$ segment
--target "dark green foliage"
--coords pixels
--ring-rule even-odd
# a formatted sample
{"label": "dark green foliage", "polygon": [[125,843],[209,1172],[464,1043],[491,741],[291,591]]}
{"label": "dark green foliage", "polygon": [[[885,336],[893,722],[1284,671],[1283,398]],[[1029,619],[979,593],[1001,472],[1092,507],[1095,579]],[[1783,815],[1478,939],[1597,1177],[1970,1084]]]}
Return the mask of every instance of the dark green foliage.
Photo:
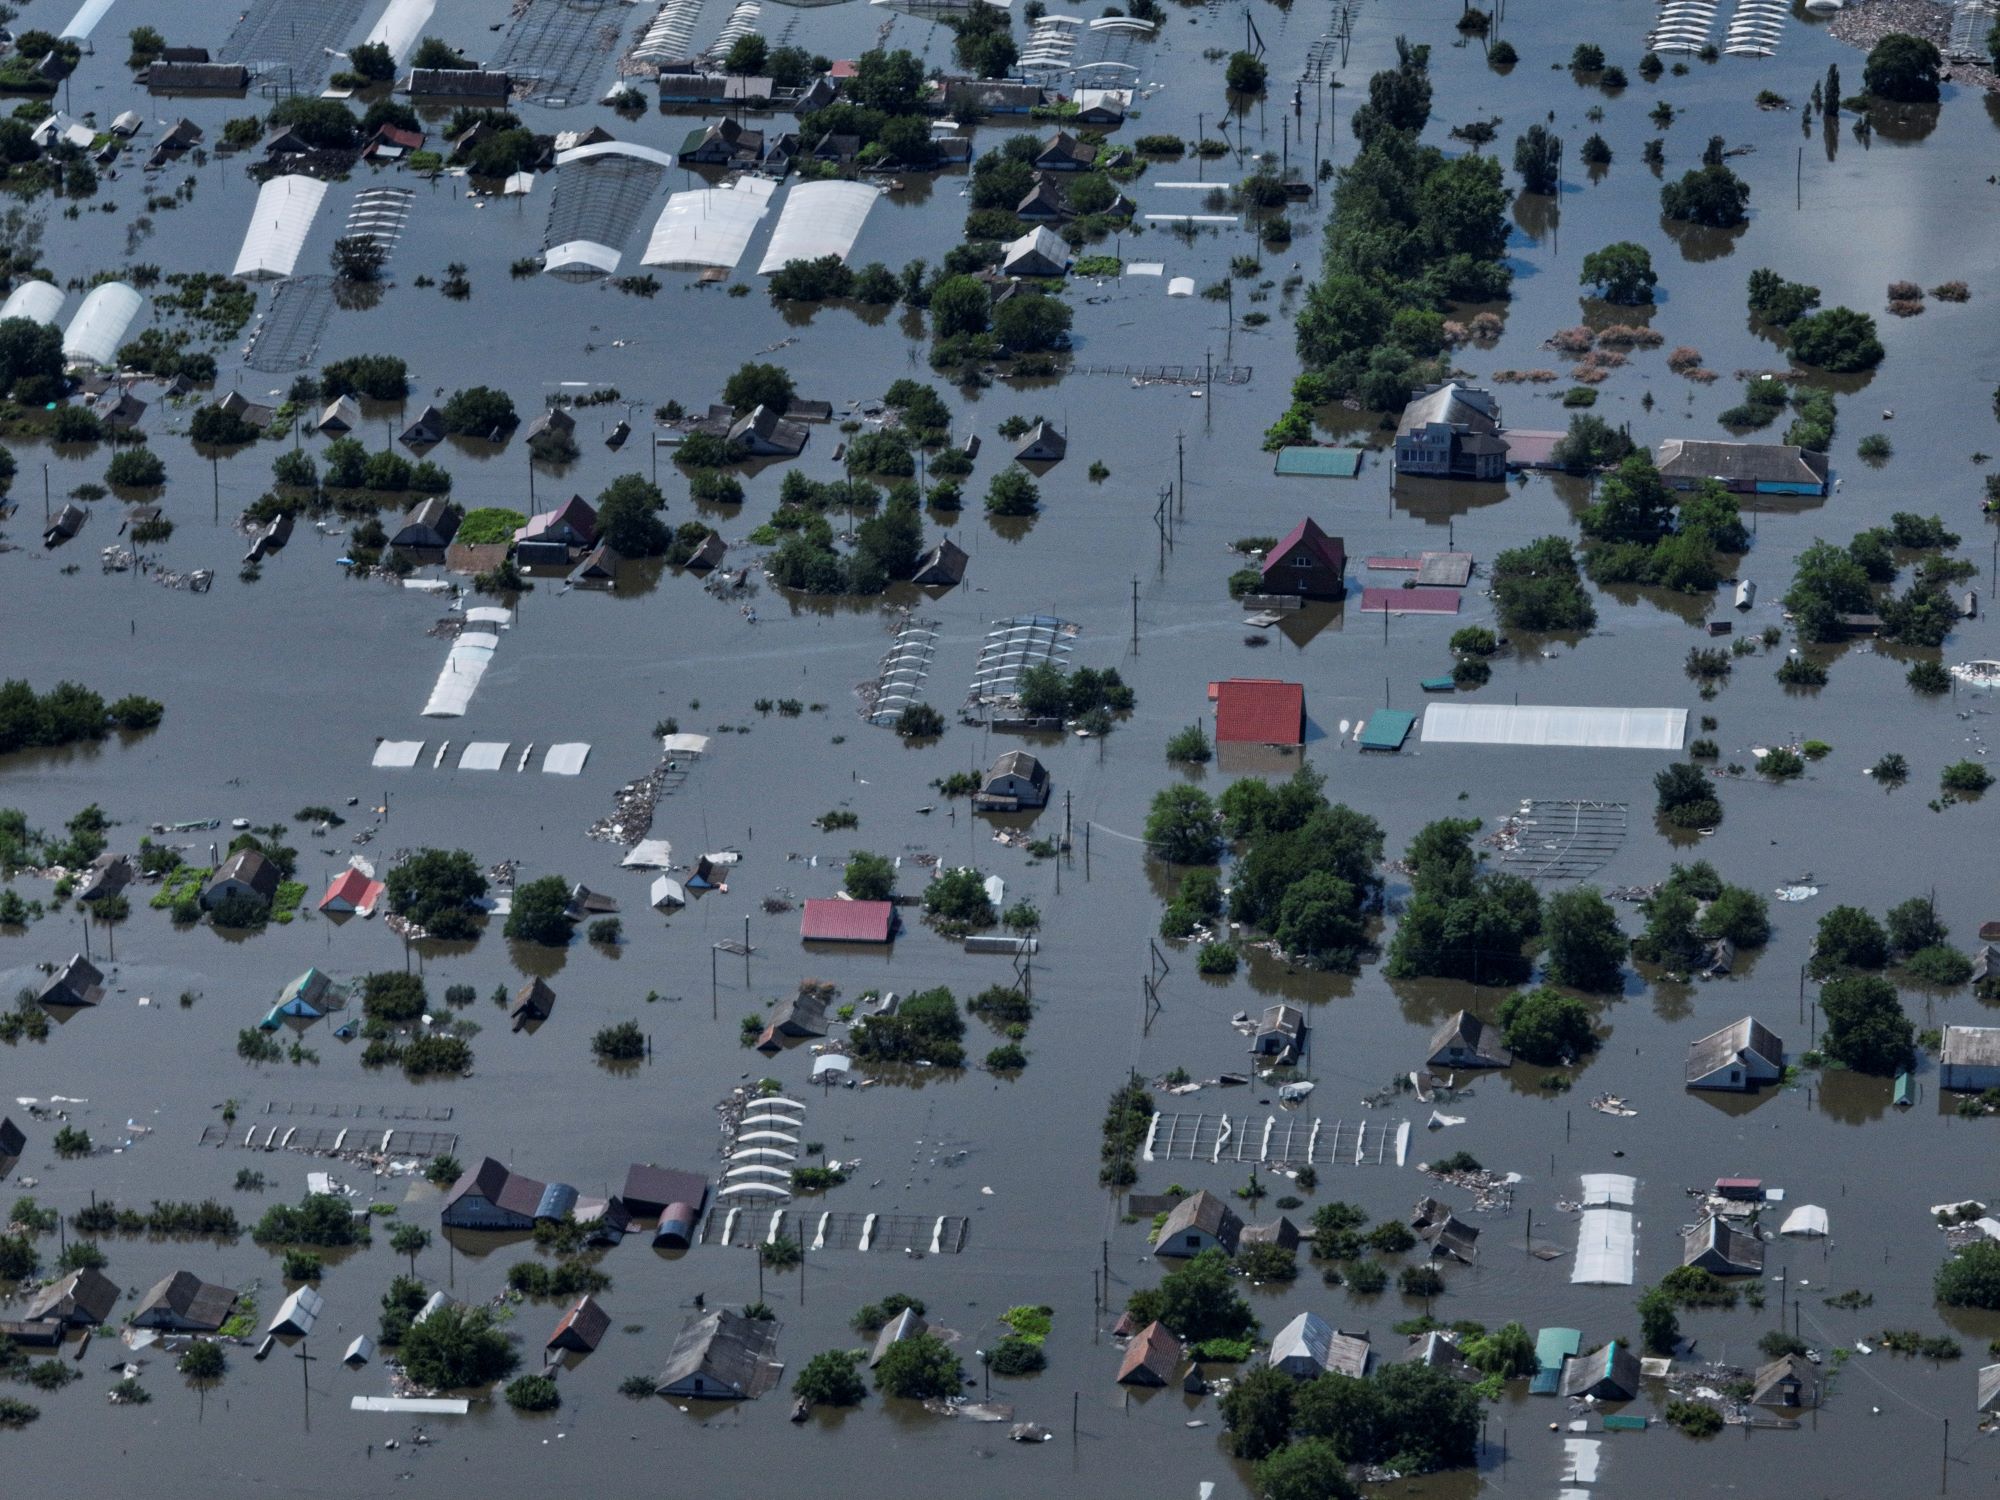
{"label": "dark green foliage", "polygon": [[1689,762],[1678,762],[1665,767],[1654,776],[1657,800],[1656,811],[1661,818],[1674,826],[1688,828],[1710,828],[1721,819],[1722,811],[1711,781],[1701,769]]}
{"label": "dark green foliage", "polygon": [[1595,887],[1583,886],[1554,893],[1543,904],[1542,925],[1548,979],[1557,984],[1598,993],[1615,992],[1620,988],[1623,958],[1628,945],[1614,910]]}
{"label": "dark green foliage", "polygon": [[518,1411],[527,1412],[543,1412],[555,1410],[562,1404],[557,1382],[550,1376],[531,1374],[517,1377],[505,1387],[504,1396],[509,1406]]}
{"label": "dark green foliage", "polygon": [[1608,467],[1634,454],[1634,443],[1628,433],[1593,415],[1571,416],[1568,429],[1551,451],[1551,461],[1560,467],[1573,473]]}
{"label": "dark green foliage", "polygon": [[495,1325],[489,1309],[451,1304],[439,1308],[421,1323],[413,1324],[403,1336],[397,1353],[407,1376],[419,1386],[437,1391],[487,1385],[509,1374],[520,1361],[506,1335]]}
{"label": "dark green foliage", "polygon": [[1502,873],[1479,873],[1471,842],[1478,821],[1445,819],[1426,826],[1411,842],[1405,860],[1411,872],[1412,894],[1392,938],[1385,972],[1392,977],[1436,976],[1472,979],[1477,982],[1515,982],[1526,977],[1530,966],[1521,951],[1524,942],[1541,930],[1540,897],[1526,879]]}
{"label": "dark green foliage", "polygon": [[342,102],[299,94],[281,100],[269,113],[267,120],[271,126],[288,128],[310,147],[326,150],[338,150],[358,145],[360,140],[359,120]]}
{"label": "dark green foliage", "polygon": [[421,975],[399,971],[381,971],[364,976],[360,986],[364,1016],[392,1024],[403,1024],[417,1020],[428,1007],[427,989]]}
{"label": "dark green foliage", "polygon": [[1888,935],[1874,917],[1863,908],[1842,904],[1831,909],[1820,917],[1815,939],[1811,968],[1814,975],[1822,977],[1847,969],[1882,969],[1890,960],[1890,944]]}
{"label": "dark green foliage", "polygon": [[256,1244],[267,1246],[306,1246],[331,1248],[361,1243],[367,1239],[367,1227],[355,1222],[347,1200],[331,1194],[308,1194],[296,1205],[273,1204],[250,1233]]}
{"label": "dark green foliage", "polygon": [[1113,1092],[1102,1127],[1100,1182],[1113,1187],[1127,1186],[1136,1180],[1135,1158],[1145,1141],[1156,1106],[1147,1087],[1136,1079]]}
{"label": "dark green foliage", "polygon": [[1520,1059],[1541,1064],[1559,1064],[1584,1055],[1598,1047],[1590,1008],[1585,1002],[1546,987],[1508,996],[1496,1015],[1508,1045]]}
{"label": "dark green foliage", "polygon": [[320,395],[328,400],[349,394],[385,401],[402,399],[410,390],[406,364],[401,358],[387,355],[359,355],[331,362],[322,369],[320,380]]}
{"label": "dark green foliage", "polygon": [[863,1356],[860,1350],[833,1350],[814,1355],[795,1378],[793,1391],[811,1404],[838,1407],[858,1406],[866,1394],[866,1386],[857,1368]]}
{"label": "dark green foliage", "polygon": [[153,488],[163,484],[166,477],[165,462],[148,448],[139,446],[124,449],[114,454],[106,469],[105,478],[107,484],[122,488]]}
{"label": "dark green foliage", "polygon": [[924,1060],[944,1069],[964,1066],[964,1022],[950,989],[939,987],[907,997],[894,1014],[869,1016],[857,1024],[850,1035],[854,1055],[864,1061],[883,1063],[912,1063]]}
{"label": "dark green foliage", "polygon": [[1194,1342],[1213,1337],[1242,1338],[1257,1326],[1253,1313],[1236,1288],[1229,1261],[1219,1249],[1206,1249],[1166,1274],[1158,1287],[1134,1292],[1128,1301],[1128,1310],[1139,1325],[1158,1320],[1182,1339]]}
{"label": "dark green foliage", "polygon": [[963,867],[944,872],[924,889],[923,903],[926,915],[946,930],[982,927],[992,924],[995,915],[981,876],[977,870]]}
{"label": "dark green foliage", "polygon": [[950,1347],[934,1334],[925,1332],[892,1344],[874,1370],[875,1387],[888,1395],[915,1400],[933,1399],[955,1394],[959,1389],[961,1374],[959,1360]]}
{"label": "dark green foliage", "polygon": [[1864,92],[1874,98],[1897,103],[1934,103],[1939,99],[1942,58],[1937,46],[1926,38],[1892,31],[1877,42],[1866,60],[1863,77]]}
{"label": "dark green foliage", "polygon": [[1986,1240],[1978,1240],[1965,1246],[1937,1269],[1934,1278],[1934,1295],[1937,1301],[1947,1306],[2000,1309],[2000,1243]]}
{"label": "dark green foliage", "polygon": [[1839,306],[1802,316],[1790,325],[1790,349],[1795,362],[1840,373],[1869,369],[1880,363],[1885,352],[1877,337],[1873,317]]}
{"label": "dark green foliage", "polygon": [[1856,1071],[1881,1076],[1892,1076],[1910,1067],[1914,1056],[1914,1030],[1892,986],[1877,975],[1852,974],[1827,981],[1821,988],[1819,1003],[1825,1023],[1819,1049],[1828,1057]]}
{"label": "dark green foliage", "polygon": [[570,885],[561,875],[548,875],[515,887],[510,913],[503,928],[507,938],[549,946],[565,946],[570,939],[576,918],[569,913]]}
{"label": "dark green foliage", "polygon": [[1144,834],[1153,855],[1172,864],[1211,864],[1219,855],[1222,841],[1215,819],[1215,806],[1206,793],[1187,785],[1174,785],[1155,794]]}
{"label": "dark green foliage", "polygon": [[1561,139],[1540,123],[1535,123],[1516,140],[1513,159],[1515,169],[1522,179],[1523,191],[1533,194],[1547,195],[1555,191],[1559,179],[1563,145]]}
{"label": "dark green foliage", "polygon": [[1472,1464],[1478,1446],[1479,1401],[1470,1387],[1447,1372],[1419,1365],[1391,1363],[1367,1381],[1329,1372],[1298,1389],[1292,1428],[1297,1436],[1326,1441],[1348,1463],[1389,1463],[1405,1474]]}
{"label": "dark green foliage", "polygon": [[445,430],[449,433],[484,438],[504,433],[517,424],[518,418],[511,398],[505,393],[483,386],[454,390],[441,409]]}
{"label": "dark green foliage", "polygon": [[1493,562],[1492,589],[1502,623],[1510,628],[1537,631],[1588,631],[1596,621],[1596,610],[1581,581],[1573,551],[1565,538],[1550,536],[1518,548],[1500,551]]}
{"label": "dark green foliage", "polygon": [[1726,166],[1717,162],[1686,172],[1679,181],[1664,184],[1661,190],[1661,210],[1665,218],[1710,228],[1733,228],[1746,222],[1748,204],[1751,194],[1751,187]]}
{"label": "dark green foliage", "polygon": [[1282,1448],[1288,1438],[1299,1388],[1296,1379],[1284,1371],[1265,1365],[1251,1370],[1236,1381],[1220,1401],[1220,1412],[1228,1434],[1229,1449],[1239,1459],[1262,1460]]}

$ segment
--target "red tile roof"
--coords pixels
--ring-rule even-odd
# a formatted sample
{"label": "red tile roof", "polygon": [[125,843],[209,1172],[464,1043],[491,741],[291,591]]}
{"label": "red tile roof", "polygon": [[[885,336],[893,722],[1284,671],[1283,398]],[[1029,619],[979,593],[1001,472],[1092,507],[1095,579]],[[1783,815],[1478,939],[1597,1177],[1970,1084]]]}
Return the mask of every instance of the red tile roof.
{"label": "red tile roof", "polygon": [[1330,537],[1308,516],[1267,552],[1261,567],[1262,574],[1266,576],[1296,549],[1302,545],[1314,554],[1323,565],[1336,573],[1343,571],[1345,560],[1344,547],[1340,540]]}
{"label": "red tile roof", "polygon": [[1302,743],[1305,712],[1303,685],[1268,679],[1232,679],[1211,684],[1211,693],[1216,705],[1216,738],[1218,742],[1295,745]]}
{"label": "red tile roof", "polygon": [[893,903],[885,901],[853,901],[838,899],[809,899],[804,904],[801,931],[802,941],[886,943],[891,940],[895,919]]}
{"label": "red tile roof", "polygon": [[1460,590],[1448,587],[1364,588],[1360,613],[1457,614],[1460,602]]}
{"label": "red tile roof", "polygon": [[323,910],[338,902],[357,911],[370,909],[377,903],[384,889],[382,882],[371,880],[358,869],[350,868],[330,884],[318,907]]}

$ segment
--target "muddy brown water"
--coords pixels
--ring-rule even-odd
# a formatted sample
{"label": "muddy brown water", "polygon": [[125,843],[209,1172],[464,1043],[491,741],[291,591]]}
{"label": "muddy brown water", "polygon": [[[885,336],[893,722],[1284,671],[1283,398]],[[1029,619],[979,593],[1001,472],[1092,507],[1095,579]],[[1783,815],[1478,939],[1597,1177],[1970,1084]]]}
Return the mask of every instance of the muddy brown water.
{"label": "muddy brown water", "polygon": [[[1985,750],[1991,700],[1914,698],[1899,655],[1860,644],[1817,694],[1787,694],[1761,654],[1703,704],[1681,673],[1695,625],[1721,603],[1620,589],[1583,640],[1520,641],[1478,701],[1682,705],[1718,719],[1725,759],[1812,735],[1836,748],[1798,784],[1724,788],[1725,823],[1698,846],[1670,843],[1652,824],[1650,780],[1662,757],[1641,753],[1426,747],[1362,758],[1337,730],[1385,702],[1413,710],[1455,623],[1491,621],[1476,581],[1459,622],[1322,606],[1252,648],[1225,596],[1230,539],[1281,532],[1310,509],[1357,559],[1449,541],[1481,559],[1573,524],[1582,486],[1537,479],[1517,487],[1394,483],[1372,460],[1324,489],[1271,477],[1258,450],[1295,370],[1286,300],[1230,335],[1221,307],[1166,299],[1159,280],[1074,289],[1079,362],[1252,366],[1203,398],[1083,373],[1019,392],[951,393],[956,429],[979,431],[988,448],[969,487],[976,497],[1009,414],[1042,414],[1068,427],[1041,516],[990,526],[975,509],[951,529],[973,557],[964,588],[920,602],[940,623],[926,697],[949,713],[989,620],[1047,611],[1079,622],[1076,662],[1118,666],[1138,711],[1104,742],[1045,745],[1057,803],[1026,823],[1053,836],[1068,798],[1077,856],[1059,876],[927,785],[1012,743],[956,724],[936,744],[907,747],[857,717],[856,689],[890,644],[877,605],[755,598],[756,624],[686,576],[635,569],[617,592],[526,595],[469,713],[459,722],[419,718],[445,648],[433,600],[342,577],[339,540],[306,527],[254,585],[235,577],[242,544],[226,520],[263,489],[271,445],[209,469],[172,430],[186,417],[157,405],[148,416],[178,530],[160,557],[172,567],[215,566],[213,593],[198,597],[96,567],[121,507],[103,500],[81,538],[53,555],[33,544],[44,462],[56,497],[101,474],[105,456],[17,445],[19,509],[3,560],[8,671],[168,704],[155,734],[0,764],[0,801],[54,826],[95,800],[121,823],[122,848],[155,820],[293,821],[303,872],[317,896],[358,828],[314,840],[291,817],[307,803],[391,808],[368,852],[443,844],[560,873],[623,902],[626,942],[522,949],[492,931],[472,945],[418,948],[434,998],[455,981],[481,993],[475,1076],[420,1086],[362,1069],[323,1024],[316,1066],[247,1067],[233,1056],[279,986],[309,963],[345,977],[407,961],[382,923],[308,919],[249,938],[174,929],[143,904],[118,933],[114,993],[35,1045],[0,1054],[1,1095],[87,1099],[73,1111],[98,1142],[121,1149],[57,1161],[37,1124],[17,1171],[43,1203],[217,1196],[249,1219],[329,1163],[196,1145],[224,1101],[450,1107],[465,1159],[492,1154],[590,1193],[616,1189],[628,1162],[716,1164],[718,1099],[765,1073],[805,1089],[810,1056],[738,1046],[738,1019],[806,977],[967,996],[1008,973],[1006,959],[973,957],[916,927],[887,954],[801,951],[794,914],[766,915],[762,899],[831,894],[849,848],[977,862],[1046,915],[1029,1066],[1017,1080],[975,1071],[809,1095],[808,1135],[861,1165],[825,1202],[838,1211],[963,1215],[964,1252],[930,1257],[828,1250],[768,1280],[791,1368],[850,1341],[847,1319],[899,1288],[955,1332],[970,1370],[1012,1303],[1056,1309],[1047,1373],[993,1385],[1053,1444],[1017,1449],[1004,1430],[876,1398],[788,1427],[778,1395],[736,1408],[631,1404],[622,1377],[655,1369],[701,1295],[710,1306],[750,1301],[751,1254],[709,1246],[656,1256],[642,1236],[608,1254],[614,1332],[562,1379],[562,1409],[545,1419],[502,1407],[414,1425],[347,1409],[386,1387],[337,1364],[403,1260],[378,1245],[331,1270],[303,1391],[289,1360],[235,1352],[205,1402],[150,1353],[141,1409],[106,1409],[114,1349],[6,1440],[8,1473],[89,1493],[171,1482],[227,1494],[389,1492],[406,1476],[447,1495],[526,1492],[639,1453],[683,1487],[738,1493],[812,1471],[841,1492],[1015,1494],[1051,1482],[1091,1493],[1245,1492],[1211,1403],[1112,1385],[1116,1351],[1092,1327],[1092,1273],[1107,1262],[1115,1301],[1156,1274],[1094,1177],[1105,1095],[1131,1070],[1203,1077],[1243,1066],[1237,1011],[1290,998],[1311,1005],[1310,1108],[1327,1122],[1410,1118],[1360,1101],[1418,1058],[1432,1026],[1461,1005],[1491,1013],[1499,992],[1356,976],[1304,975],[1256,953],[1230,981],[1193,974],[1192,953],[1171,950],[1160,1010],[1144,1027],[1140,982],[1166,881],[1137,843],[1165,737],[1205,713],[1204,683],[1227,674],[1304,682],[1328,791],[1378,818],[1391,851],[1447,814],[1493,821],[1530,796],[1630,802],[1631,829],[1596,879],[1634,885],[1691,853],[1761,891],[1811,871],[1816,902],[1773,906],[1775,938],[1728,982],[1670,987],[1634,975],[1602,1012],[1605,1044],[1563,1096],[1534,1067],[1479,1079],[1462,1127],[1412,1138],[1411,1166],[1324,1169],[1312,1200],[1399,1215],[1426,1187],[1414,1163],[1460,1147],[1521,1176],[1511,1214],[1487,1214],[1478,1268],[1449,1270],[1440,1316],[1577,1326],[1588,1344],[1636,1333],[1633,1290],[1568,1286],[1567,1268],[1523,1253],[1529,1208],[1537,1238],[1572,1245],[1575,1221],[1554,1207],[1599,1169],[1637,1175],[1641,1283],[1676,1264],[1685,1188],[1753,1174],[1833,1218],[1830,1242],[1770,1246],[1765,1310],[1690,1315],[1699,1352],[1753,1364],[1755,1339],[1779,1319],[1780,1271],[1804,1294],[1802,1332],[1822,1346],[1889,1327],[1954,1333],[1958,1362],[1855,1356],[1806,1432],[1606,1442],[1605,1493],[1924,1493],[1947,1453],[1954,1490],[1991,1482],[1975,1426],[1974,1373],[2000,1319],[1939,1312],[1928,1298],[1942,1248],[1925,1206],[1988,1191],[1992,1125],[1955,1119],[1926,1066],[1907,1114],[1857,1076],[1737,1100],[1686,1095],[1679,1064],[1691,1038],[1752,1011],[1802,1052],[1799,976],[1817,914],[1934,891],[1962,944],[1993,913],[1992,803],[1925,806],[1943,763]],[[1507,76],[1450,33],[1448,6],[1402,23],[1435,46],[1431,138],[1498,114],[1504,148],[1534,118],[1575,142],[1599,128],[1617,154],[1561,197],[1520,202],[1505,335],[1460,362],[1475,374],[1556,364],[1540,341],[1599,308],[1579,300],[1575,268],[1590,249],[1632,237],[1652,250],[1662,292],[1650,322],[1725,378],[1708,388],[1641,352],[1602,387],[1597,409],[1639,436],[1715,435],[1737,371],[1781,362],[1744,320],[1748,271],[1767,264],[1877,311],[1889,279],[1965,279],[1974,299],[1881,328],[1889,356],[1874,376],[1840,383],[1837,489],[1825,502],[1767,505],[1744,568],[1776,621],[1793,556],[1902,509],[1943,512],[1987,564],[1973,451],[1994,443],[1993,192],[1996,111],[1975,91],[1878,134],[1799,135],[1796,112],[1757,110],[1761,87],[1801,102],[1830,60],[1853,81],[1863,60],[1798,13],[1774,58],[1694,65],[1611,98],[1547,67],[1587,32],[1631,72],[1651,8],[1516,0],[1504,23],[1523,61]],[[667,274],[650,301],[604,288],[508,277],[539,247],[552,184],[480,210],[448,183],[417,185],[385,297],[332,318],[320,357],[392,348],[411,362],[413,402],[491,382],[531,409],[553,381],[616,383],[645,405],[708,400],[742,359],[780,342],[801,391],[837,403],[924,374],[923,344],[902,316],[776,309]],[[687,854],[734,845],[745,854],[729,890],[666,919],[584,828],[655,759],[655,721],[716,735],[652,830]],[[1751,225],[1730,236],[1669,235],[1640,160],[1655,97],[1685,110],[1666,135],[1669,171],[1690,166],[1711,130],[1755,189]],[[1235,9],[1175,10],[1141,78],[1162,87],[1127,133],[1210,127],[1224,103],[1204,47],[1234,47]],[[211,131],[245,106],[149,101],[125,80],[122,32],[139,23],[215,46],[231,15],[125,0],[72,84],[72,107],[187,114]],[[1491,1408],[1478,1471],[1396,1488],[1463,1497],[1484,1485],[1550,1493],[1563,1466],[1556,1403],[1514,1395]],[[135,252],[169,271],[228,266],[255,192],[236,163],[206,164],[193,207],[157,214]],[[245,1239],[232,1246],[110,1237],[111,1275],[133,1293],[180,1266],[281,1298],[277,1259]],[[766,35],[850,56],[885,33],[935,64],[949,34],[853,5],[765,9]],[[936,260],[957,241],[961,181],[890,199],[870,216],[855,258]],[[1256,6],[1274,94],[1243,117],[1253,145],[1277,150],[1289,82],[1325,21],[1325,8]],[[48,223],[45,258],[64,278],[118,265],[141,188],[130,171],[105,184],[118,213]],[[1252,1297],[1268,1330],[1308,1306],[1394,1350],[1393,1323],[1422,1309],[1393,1293],[1359,1299],[1303,1279]],[[488,1237],[429,1249],[418,1270],[457,1297],[485,1299],[528,1250]],[[74,950],[83,934],[69,912],[0,935],[0,994]],[[519,440],[489,454],[445,451],[465,504],[528,505]],[[647,463],[607,454],[605,406],[579,420],[584,457],[534,477],[541,503]],[[1241,236],[1127,239],[1123,251],[1213,282]],[[537,1035],[515,1034],[483,997],[540,973],[560,999]],[[588,1035],[635,1017],[651,1035],[647,1065],[611,1072],[588,1054]],[[1390,57],[1397,17],[1364,6],[1343,79],[1358,84]],[[503,8],[445,0],[431,28],[478,54]],[[511,770],[523,743],[588,740],[574,781]],[[509,740],[508,770],[430,769],[438,741]],[[1247,1169],[1185,1163],[1148,1167],[1140,1186],[1233,1189]],[[433,1223],[437,1193],[399,1178],[371,1186],[358,1168],[333,1169],[418,1222]],[[783,468],[756,475],[742,509],[710,512],[733,543],[769,513]],[[1185,444],[1185,513],[1164,564],[1151,517]],[[1563,423],[1554,388],[1502,387],[1508,419],[1533,428]],[[1155,167],[1136,189],[1143,210],[1186,206],[1147,182],[1234,174],[1217,164]],[[1966,993],[1906,997],[1921,1026],[1983,1015]],[[469,266],[472,299],[456,304],[410,284],[455,259]],[[300,261],[313,271],[337,232],[351,188],[335,187]],[[1270,1089],[1204,1092],[1182,1107],[1262,1116]],[[1295,213],[1301,235],[1266,275],[1311,274],[1317,214]],[[378,736],[427,742],[419,769],[368,766]],[[670,147],[692,122],[653,115],[614,133]],[[1961,627],[1945,660],[1997,654],[1986,618]],[[562,1310],[528,1303],[513,1314],[531,1356]],[[1913,769],[1886,795],[1860,769],[1890,749]],[[1859,461],[1859,438],[1881,429],[1897,441],[1885,467]],[[542,129],[588,124],[600,111],[525,109]],[[797,719],[757,715],[761,696],[826,705]],[[1821,1292],[1858,1287],[1876,1298],[1861,1312],[1833,1312]],[[802,466],[825,478],[835,434],[816,432]],[[1600,1091],[1632,1101],[1632,1119],[1594,1113]],[[262,1195],[231,1192],[238,1167],[263,1171]],[[849,808],[861,825],[820,833],[812,820]],[[670,480],[671,520],[687,519],[685,485]]]}

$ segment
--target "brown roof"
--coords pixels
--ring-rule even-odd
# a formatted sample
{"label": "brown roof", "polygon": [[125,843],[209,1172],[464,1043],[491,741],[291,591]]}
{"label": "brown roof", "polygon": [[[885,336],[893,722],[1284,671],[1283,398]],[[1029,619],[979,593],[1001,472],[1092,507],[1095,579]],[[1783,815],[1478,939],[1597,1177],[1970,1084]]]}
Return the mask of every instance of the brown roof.
{"label": "brown roof", "polygon": [[1156,1320],[1133,1338],[1124,1355],[1117,1378],[1117,1383],[1129,1385],[1164,1386],[1168,1384],[1180,1362],[1182,1353],[1180,1343]]}
{"label": "brown roof", "polygon": [[708,1185],[706,1177],[699,1173],[635,1163],[629,1167],[621,1197],[632,1213],[640,1217],[655,1217],[670,1204],[684,1203],[699,1210],[707,1195]]}
{"label": "brown roof", "polygon": [[461,1176],[445,1197],[443,1207],[447,1210],[465,1196],[475,1193],[506,1211],[532,1217],[539,1207],[546,1185],[516,1172],[493,1157],[485,1157]]}
{"label": "brown roof", "polygon": [[555,993],[540,977],[536,977],[516,991],[513,997],[510,1015],[519,1019],[524,1015],[536,1019],[547,1019],[551,1013],[555,999]]}
{"label": "brown roof", "polygon": [[548,1349],[572,1349],[584,1352],[594,1351],[610,1324],[609,1314],[590,1296],[584,1294],[562,1319],[545,1345]]}
{"label": "brown roof", "polygon": [[183,1325],[201,1329],[216,1330],[228,1317],[238,1298],[235,1290],[205,1282],[190,1272],[181,1269],[155,1285],[140,1302],[133,1315],[134,1323],[144,1323],[149,1313],[164,1312]]}
{"label": "brown roof", "polygon": [[1224,1200],[1204,1188],[1185,1199],[1170,1212],[1154,1239],[1155,1246],[1165,1245],[1177,1236],[1192,1230],[1199,1230],[1218,1240],[1225,1249],[1233,1250],[1241,1235],[1242,1221]]}
{"label": "brown roof", "polygon": [[29,1302],[23,1321],[54,1321],[97,1324],[105,1321],[120,1294],[117,1285],[96,1269],[82,1269],[43,1289]]}
{"label": "brown roof", "polygon": [[231,856],[210,879],[206,889],[211,889],[231,879],[239,880],[267,898],[274,895],[280,882],[277,868],[258,850],[246,848]]}

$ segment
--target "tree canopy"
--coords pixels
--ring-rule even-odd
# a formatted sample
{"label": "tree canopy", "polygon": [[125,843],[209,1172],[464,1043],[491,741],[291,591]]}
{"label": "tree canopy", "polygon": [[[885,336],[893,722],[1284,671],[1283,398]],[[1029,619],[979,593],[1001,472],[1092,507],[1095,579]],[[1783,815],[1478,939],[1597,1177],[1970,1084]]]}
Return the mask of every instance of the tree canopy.
{"label": "tree canopy", "polygon": [[1903,33],[1893,32],[1882,37],[1871,50],[1864,66],[1863,90],[1874,98],[1897,103],[1934,103],[1940,98],[1940,76],[1943,59],[1936,45],[1927,39]]}
{"label": "tree canopy", "polygon": [[390,869],[384,880],[393,909],[434,937],[450,940],[468,938],[475,933],[471,915],[476,902],[487,894],[487,880],[470,854],[462,850],[423,849]]}
{"label": "tree canopy", "polygon": [[1598,297],[1613,303],[1632,305],[1650,303],[1658,281],[1648,250],[1636,243],[1624,240],[1586,254],[1582,263],[1580,280],[1582,284],[1596,287]]}

